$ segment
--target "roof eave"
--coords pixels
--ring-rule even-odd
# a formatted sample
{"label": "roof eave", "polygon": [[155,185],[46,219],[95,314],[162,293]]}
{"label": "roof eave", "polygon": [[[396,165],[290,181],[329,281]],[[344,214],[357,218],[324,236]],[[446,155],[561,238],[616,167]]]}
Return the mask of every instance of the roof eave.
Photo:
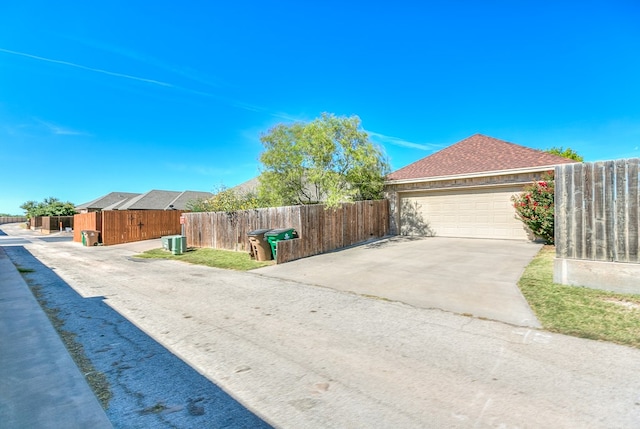
{"label": "roof eave", "polygon": [[546,171],[555,169],[556,165],[565,165],[563,164],[552,164],[550,165],[521,168],[505,170],[489,171],[461,174],[441,176],[427,177],[404,179],[388,180],[383,183],[386,185],[392,185],[413,183],[420,182],[430,182],[457,179],[465,179],[489,176],[498,176],[514,174],[522,174]]}

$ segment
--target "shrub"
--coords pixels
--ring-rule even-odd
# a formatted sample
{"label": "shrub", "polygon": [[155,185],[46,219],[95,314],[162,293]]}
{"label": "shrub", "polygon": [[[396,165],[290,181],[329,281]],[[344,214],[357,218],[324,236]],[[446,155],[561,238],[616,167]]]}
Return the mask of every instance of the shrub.
{"label": "shrub", "polygon": [[232,212],[253,209],[261,207],[268,207],[252,192],[243,193],[222,186],[221,185],[210,199],[199,199],[191,201],[187,204],[187,209],[194,212]]}
{"label": "shrub", "polygon": [[548,172],[543,175],[542,180],[533,182],[532,184],[526,186],[523,193],[512,197],[513,204],[518,218],[526,225],[535,236],[545,240],[547,244],[554,244],[554,187],[553,172]]}

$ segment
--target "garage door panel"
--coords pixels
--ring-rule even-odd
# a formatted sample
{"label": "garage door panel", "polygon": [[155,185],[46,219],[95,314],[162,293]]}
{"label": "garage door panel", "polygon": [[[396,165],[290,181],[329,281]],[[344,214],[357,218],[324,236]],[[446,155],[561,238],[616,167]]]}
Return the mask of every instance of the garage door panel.
{"label": "garage door panel", "polygon": [[459,208],[464,211],[465,210],[469,210],[474,209],[474,207],[473,203],[469,202],[461,201]]}
{"label": "garage door panel", "polygon": [[411,235],[432,235],[448,237],[493,238],[527,240],[528,236],[522,223],[516,218],[515,213],[511,200],[512,195],[522,192],[522,187],[505,187],[463,190],[432,191],[428,192],[408,194],[401,198],[401,233]]}

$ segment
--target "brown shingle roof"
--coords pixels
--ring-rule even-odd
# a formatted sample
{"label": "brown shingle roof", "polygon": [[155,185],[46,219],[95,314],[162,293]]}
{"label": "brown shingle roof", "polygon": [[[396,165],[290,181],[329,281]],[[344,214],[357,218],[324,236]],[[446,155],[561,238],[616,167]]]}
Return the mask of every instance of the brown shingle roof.
{"label": "brown shingle roof", "polygon": [[485,172],[549,166],[559,164],[572,163],[576,161],[500,140],[480,134],[476,134],[409,165],[389,174],[386,180],[402,180],[446,176],[451,176]]}

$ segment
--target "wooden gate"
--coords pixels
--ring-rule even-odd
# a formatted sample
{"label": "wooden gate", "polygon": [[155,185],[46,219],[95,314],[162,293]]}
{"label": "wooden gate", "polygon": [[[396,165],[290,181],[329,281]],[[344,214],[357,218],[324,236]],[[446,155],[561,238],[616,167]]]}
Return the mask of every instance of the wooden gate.
{"label": "wooden gate", "polygon": [[182,211],[146,210],[137,210],[117,211],[104,211],[100,213],[91,213],[75,215],[74,241],[81,242],[81,230],[100,230],[101,243],[105,245],[112,245],[159,238],[163,236],[181,234],[180,218]]}
{"label": "wooden gate", "polygon": [[180,219],[181,211],[147,210],[129,210],[125,211],[102,211],[102,220],[103,228],[101,232],[102,242],[105,245],[111,245],[152,239],[167,235],[174,235],[180,233]]}

